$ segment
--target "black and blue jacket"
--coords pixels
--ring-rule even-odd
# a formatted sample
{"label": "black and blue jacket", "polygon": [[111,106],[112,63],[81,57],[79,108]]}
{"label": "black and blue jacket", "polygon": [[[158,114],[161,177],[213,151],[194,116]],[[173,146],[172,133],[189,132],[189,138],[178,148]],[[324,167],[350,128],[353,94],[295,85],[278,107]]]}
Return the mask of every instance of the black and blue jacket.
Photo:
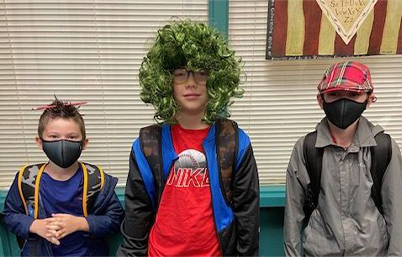
{"label": "black and blue jacket", "polygon": [[[257,169],[250,140],[243,130],[237,129],[237,140],[236,159],[231,180],[232,188],[232,198],[228,199],[222,188],[222,176],[218,162],[216,142],[216,126],[212,125],[203,143],[203,147],[207,162],[215,227],[223,256],[258,256],[259,241],[259,185]],[[154,223],[163,189],[172,167],[178,158],[173,146],[170,125],[162,125],[159,140],[161,153],[156,154],[162,161],[162,166],[159,172],[149,166],[143,150],[139,137],[133,144],[130,156],[130,167],[125,192],[125,219],[122,224],[121,229],[123,236],[123,243],[118,251],[118,256],[147,256],[148,246],[148,235]]]}
{"label": "black and blue jacket", "polygon": [[[107,236],[118,231],[124,213],[120,202],[114,190],[117,183],[117,178],[111,176],[104,173],[105,182],[103,189],[101,189],[95,199],[93,207],[90,213],[86,218],[90,231],[84,234],[83,240],[86,240],[89,251],[88,256],[109,256],[109,249],[107,240]],[[35,234],[30,233],[29,230],[34,218],[25,214],[24,205],[18,191],[17,179],[18,173],[6,197],[4,209],[4,222],[9,230],[18,236],[26,240],[24,245],[21,250],[21,256],[54,256],[51,243],[45,239]],[[38,219],[47,218],[45,210],[39,206]],[[39,193],[39,201],[41,201],[41,197]]]}

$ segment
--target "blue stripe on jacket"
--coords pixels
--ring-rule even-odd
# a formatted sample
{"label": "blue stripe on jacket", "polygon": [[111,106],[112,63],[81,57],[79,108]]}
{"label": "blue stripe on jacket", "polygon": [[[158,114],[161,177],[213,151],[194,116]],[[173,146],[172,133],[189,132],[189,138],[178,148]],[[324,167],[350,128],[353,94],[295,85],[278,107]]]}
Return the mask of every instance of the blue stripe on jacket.
{"label": "blue stripe on jacket", "polygon": [[141,149],[140,142],[138,138],[134,143],[132,147],[133,152],[134,152],[138,167],[143,181],[148,194],[152,203],[152,207],[155,211],[156,207],[156,198],[157,200],[156,192],[154,184],[154,179],[153,174],[149,165]]}

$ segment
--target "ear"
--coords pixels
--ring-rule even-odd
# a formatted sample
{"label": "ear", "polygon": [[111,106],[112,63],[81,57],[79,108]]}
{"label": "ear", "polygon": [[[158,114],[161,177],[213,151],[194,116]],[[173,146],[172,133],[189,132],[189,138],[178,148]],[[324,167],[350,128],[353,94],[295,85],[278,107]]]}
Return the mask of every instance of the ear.
{"label": "ear", "polygon": [[376,102],[377,99],[374,93],[370,93],[372,94],[369,94],[367,101],[367,105],[366,109],[367,108],[373,103]]}
{"label": "ear", "polygon": [[322,95],[321,94],[317,94],[317,101],[321,109],[323,109],[323,102]]}
{"label": "ear", "polygon": [[85,150],[87,148],[89,141],[89,139],[87,138],[83,141],[82,150]]}
{"label": "ear", "polygon": [[42,141],[38,135],[35,136],[35,141],[39,149],[43,150],[43,148]]}

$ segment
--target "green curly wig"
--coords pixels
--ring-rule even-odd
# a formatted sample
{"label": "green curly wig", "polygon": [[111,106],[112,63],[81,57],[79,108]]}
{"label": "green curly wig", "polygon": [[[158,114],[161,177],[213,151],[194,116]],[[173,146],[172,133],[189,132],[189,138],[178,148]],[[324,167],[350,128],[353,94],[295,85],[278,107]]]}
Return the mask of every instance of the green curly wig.
{"label": "green curly wig", "polygon": [[235,52],[229,49],[227,43],[222,35],[214,29],[205,24],[187,20],[173,21],[159,30],[155,41],[147,55],[142,62],[139,74],[140,84],[142,88],[140,96],[144,102],[152,104],[156,110],[154,118],[159,124],[160,121],[172,124],[176,123],[175,116],[180,109],[173,96],[173,77],[172,73],[174,69],[186,66],[192,70],[197,70],[206,69],[209,73],[207,82],[208,100],[203,120],[210,125],[218,119],[223,114],[227,112],[227,107],[232,104],[229,97],[242,97],[243,91],[239,87],[242,64],[241,60],[235,57]]}

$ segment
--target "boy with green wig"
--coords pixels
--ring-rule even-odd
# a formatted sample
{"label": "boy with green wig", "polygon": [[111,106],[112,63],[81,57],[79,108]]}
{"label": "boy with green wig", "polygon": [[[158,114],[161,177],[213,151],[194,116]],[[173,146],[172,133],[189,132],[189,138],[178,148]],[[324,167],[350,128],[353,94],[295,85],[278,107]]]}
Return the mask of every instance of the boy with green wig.
{"label": "boy with green wig", "polygon": [[118,256],[254,256],[258,255],[259,235],[259,185],[257,169],[250,140],[244,131],[237,127],[236,123],[223,117],[231,103],[229,97],[241,97],[243,93],[239,88],[242,63],[228,47],[224,37],[214,29],[204,24],[187,20],[185,21],[174,21],[158,30],[156,40],[141,65],[139,76],[142,89],[141,97],[144,102],[152,104],[156,110],[154,118],[158,124],[143,128],[132,146],[125,195],[125,219],[122,225],[123,242],[118,251]]}

